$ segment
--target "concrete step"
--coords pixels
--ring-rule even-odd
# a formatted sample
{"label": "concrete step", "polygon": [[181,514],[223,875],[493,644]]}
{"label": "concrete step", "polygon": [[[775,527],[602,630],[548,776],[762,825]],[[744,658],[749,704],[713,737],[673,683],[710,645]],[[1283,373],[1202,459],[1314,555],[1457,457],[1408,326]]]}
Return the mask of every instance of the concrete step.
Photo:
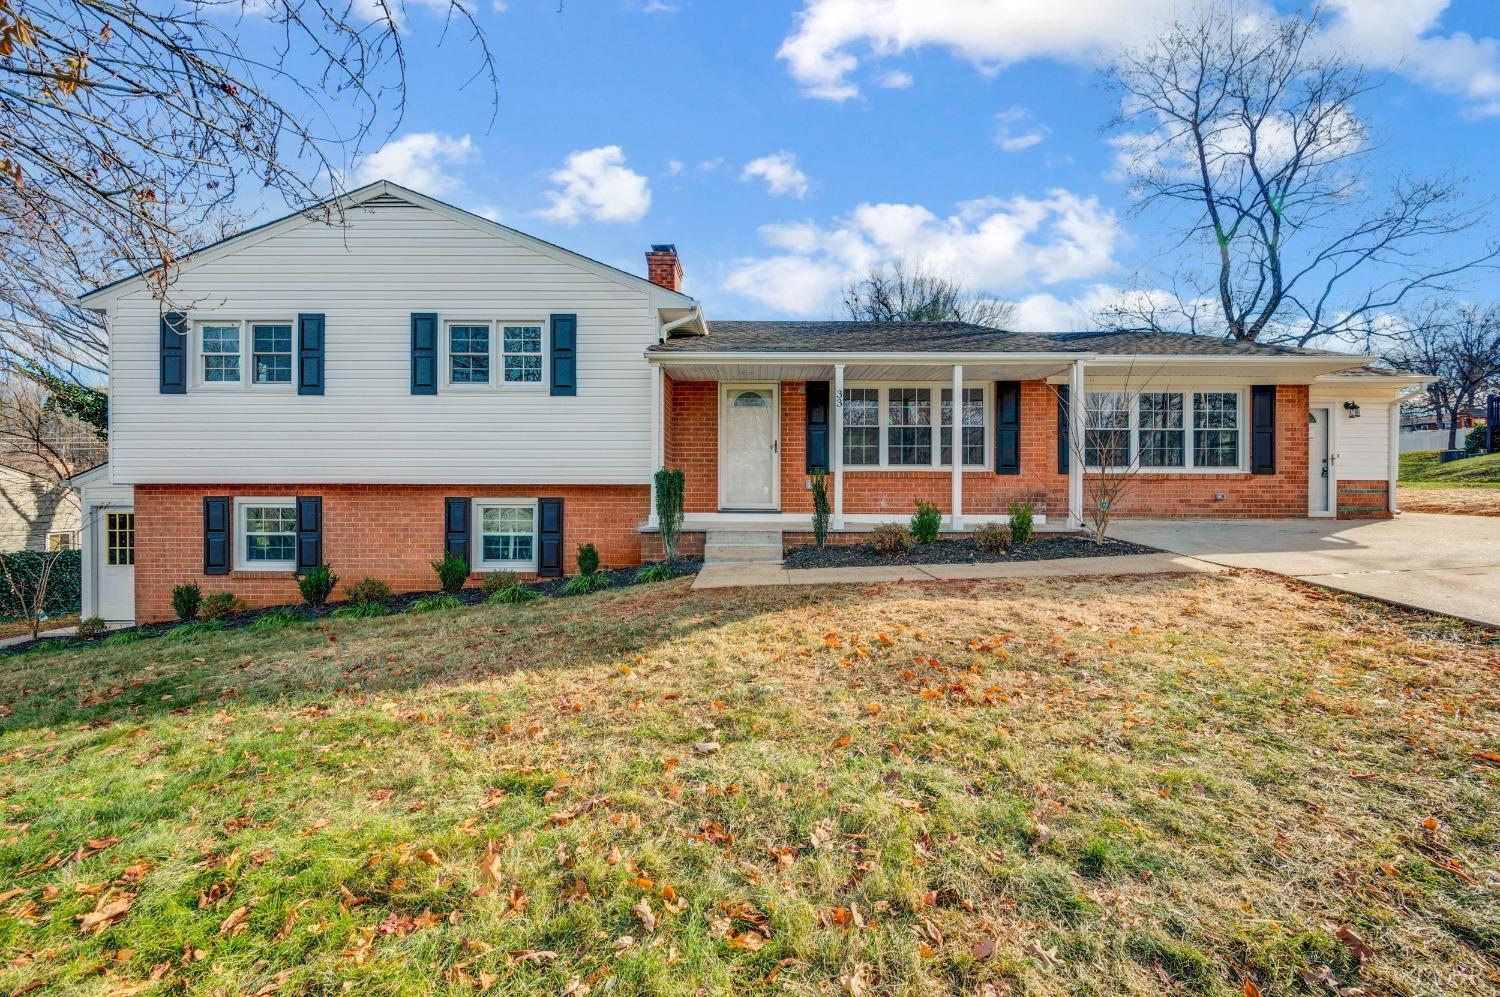
{"label": "concrete step", "polygon": [[704,563],[780,563],[782,559],[782,539],[780,531],[770,530],[710,530],[705,537]]}

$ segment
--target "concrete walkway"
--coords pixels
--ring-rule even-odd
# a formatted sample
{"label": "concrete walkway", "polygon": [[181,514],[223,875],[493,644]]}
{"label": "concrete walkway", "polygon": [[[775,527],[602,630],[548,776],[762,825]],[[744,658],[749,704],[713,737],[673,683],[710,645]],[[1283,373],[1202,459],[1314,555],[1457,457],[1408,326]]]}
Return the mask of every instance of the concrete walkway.
{"label": "concrete walkway", "polygon": [[707,565],[698,573],[693,589],[709,589],[748,586],[832,584],[907,581],[960,580],[1205,572],[1223,571],[1222,567],[1199,559],[1168,554],[1147,554],[1016,562],[789,569],[780,564],[760,563]]}
{"label": "concrete walkway", "polygon": [[1490,517],[1407,513],[1388,521],[1290,520],[1234,521],[1178,520],[1120,520],[1112,526],[1110,535],[1226,566],[1255,568],[1284,574],[1322,586],[1500,628],[1500,519]]}

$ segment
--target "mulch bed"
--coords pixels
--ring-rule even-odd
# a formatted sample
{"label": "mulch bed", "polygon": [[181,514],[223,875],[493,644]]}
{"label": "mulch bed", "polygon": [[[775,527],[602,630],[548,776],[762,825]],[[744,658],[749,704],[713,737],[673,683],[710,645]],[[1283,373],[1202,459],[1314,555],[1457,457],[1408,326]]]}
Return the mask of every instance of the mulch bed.
{"label": "mulch bed", "polygon": [[1026,543],[1009,547],[1002,554],[981,551],[971,538],[941,540],[928,544],[915,544],[906,555],[891,557],[877,553],[872,543],[827,546],[820,549],[814,546],[799,547],[786,552],[784,565],[790,569],[811,568],[1014,562],[1083,557],[1099,557],[1159,553],[1158,548],[1117,540],[1096,544],[1091,538],[1072,535],[1036,536]]}

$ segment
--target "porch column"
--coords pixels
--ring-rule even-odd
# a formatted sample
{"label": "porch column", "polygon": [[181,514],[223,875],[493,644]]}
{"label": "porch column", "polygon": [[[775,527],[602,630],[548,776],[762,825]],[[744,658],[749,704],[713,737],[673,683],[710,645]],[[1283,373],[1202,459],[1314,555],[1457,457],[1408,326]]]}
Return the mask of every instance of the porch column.
{"label": "porch column", "polygon": [[845,366],[837,363],[834,368],[834,376],[831,401],[831,439],[829,443],[829,458],[833,476],[833,503],[831,527],[836,530],[844,529],[842,436],[844,401],[844,378]]}
{"label": "porch column", "polygon": [[659,519],[657,511],[655,473],[664,466],[664,374],[660,364],[651,363],[651,444],[650,465],[648,469],[650,488],[650,506],[647,524],[649,528],[659,528]]}
{"label": "porch column", "polygon": [[1069,423],[1069,434],[1068,527],[1081,530],[1084,522],[1084,481],[1085,397],[1084,360],[1075,360],[1070,372]]}
{"label": "porch column", "polygon": [[[962,432],[963,366],[956,363],[952,369],[952,426],[950,430],[952,465],[950,530],[956,531],[963,530],[962,503],[962,479],[963,461]],[[941,426],[941,405],[939,405],[939,423]]]}

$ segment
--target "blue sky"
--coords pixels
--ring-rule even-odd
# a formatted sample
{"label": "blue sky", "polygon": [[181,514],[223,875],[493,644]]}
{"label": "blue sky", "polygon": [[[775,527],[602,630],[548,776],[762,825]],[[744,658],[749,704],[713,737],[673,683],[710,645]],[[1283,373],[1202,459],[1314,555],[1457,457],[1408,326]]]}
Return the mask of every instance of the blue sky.
{"label": "blue sky", "polygon": [[[499,62],[501,101],[495,121],[483,86],[459,90],[474,57],[457,36],[436,48],[437,23],[426,8],[410,4],[410,104],[389,144],[353,167],[355,180],[385,176],[638,274],[649,242],[676,242],[683,258],[689,292],[702,299],[711,318],[832,316],[837,288],[852,270],[899,253],[959,275],[971,289],[1021,301],[1020,328],[1072,327],[1144,265],[1162,264],[1164,217],[1132,214],[1104,126],[1115,106],[1095,70],[1110,46],[1143,30],[1175,0],[823,0],[565,0],[475,0]],[[1378,142],[1378,174],[1462,172],[1476,204],[1499,194],[1500,5],[1482,0],[1333,0],[1329,30],[1389,81],[1359,108]],[[1499,288],[1492,276],[1475,284],[1473,296],[1492,299]]]}

